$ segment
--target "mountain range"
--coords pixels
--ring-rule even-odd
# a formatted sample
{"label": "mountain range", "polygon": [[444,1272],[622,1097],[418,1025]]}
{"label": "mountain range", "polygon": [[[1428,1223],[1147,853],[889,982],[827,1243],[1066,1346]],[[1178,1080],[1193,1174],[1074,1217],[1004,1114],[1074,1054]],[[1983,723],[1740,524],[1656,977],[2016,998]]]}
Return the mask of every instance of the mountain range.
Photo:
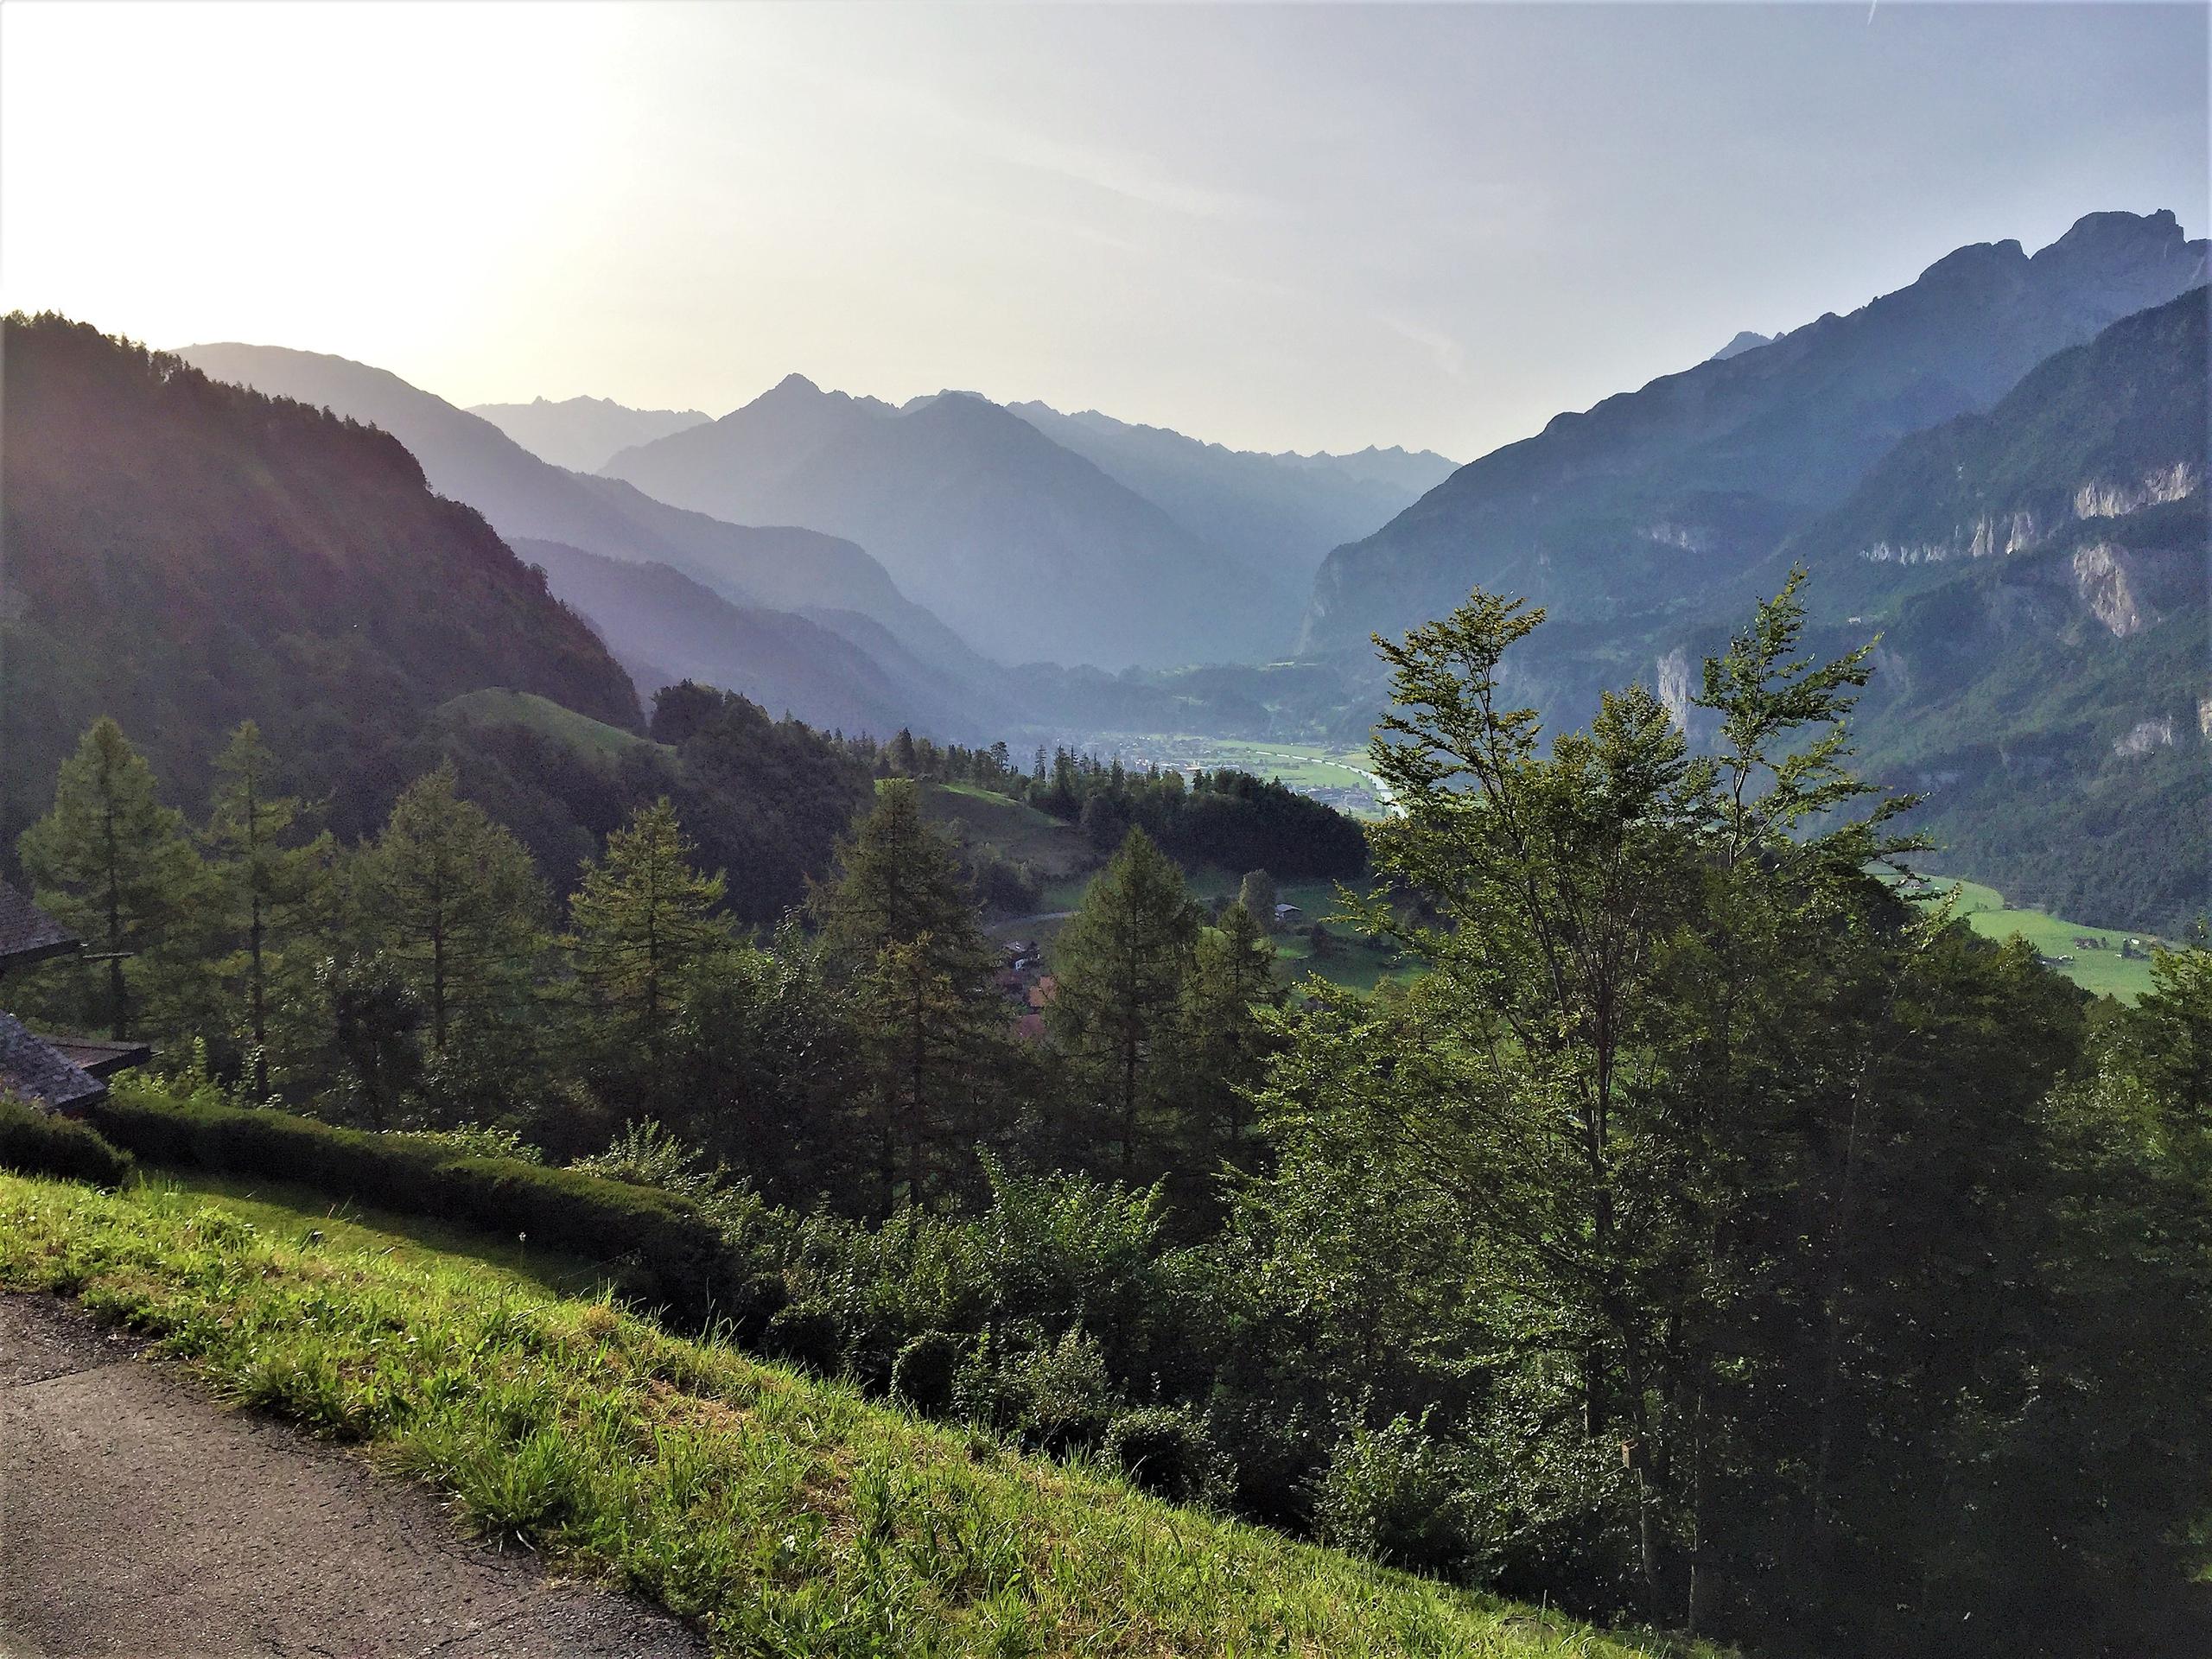
{"label": "mountain range", "polygon": [[[434,487],[479,508],[585,617],[641,687],[700,677],[821,724],[882,732],[898,723],[957,741],[1033,731],[1187,730],[1357,742],[1382,691],[1365,639],[1440,614],[1478,585],[1543,604],[1552,619],[1511,666],[1516,694],[1558,725],[1586,720],[1600,686],[1644,677],[1698,736],[1694,664],[1801,564],[1817,649],[1882,639],[1857,734],[1874,775],[1927,797],[1922,813],[1955,868],[2094,923],[2171,930],[2210,897],[2201,834],[2207,747],[2204,283],[2207,247],[2164,213],[2094,213],[2033,256],[2010,240],[1958,249],[1899,291],[1769,339],[1745,332],[1705,363],[1551,422],[1541,434],[1457,468],[1433,454],[1254,455],[1102,416],[948,391],[898,405],[821,389],[796,375],[731,414],[645,438],[592,474],[552,466],[488,423],[363,365],[264,347],[193,347],[208,370],[376,423],[408,444]],[[1319,557],[1295,662],[1279,661],[1288,601],[1330,537],[1389,511],[1380,527]]]}
{"label": "mountain range", "polygon": [[[943,681],[988,680],[996,671],[927,611],[906,598],[876,560],[851,543],[808,529],[739,526],[669,505],[619,481],[572,472],[538,459],[493,425],[386,372],[340,358],[271,346],[213,343],[184,348],[181,356],[209,374],[371,423],[392,434],[417,457],[433,488],[477,508],[510,542],[558,548],[639,568],[632,593],[583,558],[556,554],[546,566],[555,592],[585,612],[621,660],[639,667],[653,690],[652,665],[716,664],[716,683],[826,728],[853,721],[879,733],[949,714]],[[897,662],[879,662],[849,636],[866,624],[899,644]],[[701,658],[702,614],[729,625],[726,645]],[[979,734],[989,704],[980,698],[950,737]],[[709,607],[678,597],[702,588],[721,604]]]}
{"label": "mountain range", "polygon": [[1243,658],[1279,648],[1291,627],[1295,580],[1264,575],[1209,543],[1162,509],[1014,413],[968,393],[947,392],[898,407],[827,391],[797,375],[718,420],[621,453],[604,470],[659,499],[738,523],[806,524],[867,546],[914,596],[986,653],[1008,662],[1090,663],[1109,668]]}
{"label": "mountain range", "polygon": [[1550,422],[1541,433],[1464,466],[1372,535],[1332,550],[1318,573],[1301,638],[1306,652],[1362,646],[1371,631],[1397,632],[1451,608],[1474,586],[1524,595],[1561,618],[1604,621],[1669,607],[1685,609],[1726,590],[1786,537],[1842,499],[1900,438],[1993,403],[2040,361],[2128,314],[2164,302],[2204,279],[2207,243],[2186,239],[2171,213],[2091,214],[2032,257],[2014,240],[1961,247],[1930,267],[1912,284],[1846,316],[1827,315],[1769,342],[1722,356]]}
{"label": "mountain range", "polygon": [[709,417],[698,410],[637,410],[605,399],[584,396],[554,402],[540,397],[527,404],[486,404],[470,406],[467,412],[487,420],[540,458],[572,471],[595,472],[620,450],[706,422]]}
{"label": "mountain range", "polygon": [[1792,563],[1812,572],[1808,594],[1833,639],[1879,633],[1878,672],[1860,709],[1868,767],[1927,796],[1918,823],[1947,849],[1942,862],[2058,913],[2177,934],[2212,905],[2205,830],[2212,786],[2212,520],[2208,520],[2208,290],[2201,288],[2121,321],[2041,365],[1988,411],[1962,416],[1903,442],[1846,499],[1778,550],[1764,575],[1770,585]]}
{"label": "mountain range", "polygon": [[1811,648],[1834,655],[1878,636],[1875,673],[1854,731],[1869,776],[1924,797],[1912,822],[1939,843],[1934,865],[1999,884],[2013,899],[2097,924],[2177,932],[2212,906],[2204,812],[2212,788],[2212,696],[2206,596],[2212,580],[2204,508],[2207,246],[2160,213],[2094,213],[2032,257],[2012,241],[1961,248],[1904,289],[1763,342],[1743,336],[1707,363],[1551,422],[1542,433],[1464,467],[1374,535],[1332,551],[1319,573],[1303,634],[1307,656],[1343,664],[1343,693],[1319,717],[1351,737],[1382,692],[1363,642],[1449,610],[1477,586],[1541,603],[1550,620],[1509,663],[1512,695],[1560,726],[1588,720],[1600,689],[1634,677],[1656,686],[1697,738],[1696,668],[1796,566],[1807,569]]}

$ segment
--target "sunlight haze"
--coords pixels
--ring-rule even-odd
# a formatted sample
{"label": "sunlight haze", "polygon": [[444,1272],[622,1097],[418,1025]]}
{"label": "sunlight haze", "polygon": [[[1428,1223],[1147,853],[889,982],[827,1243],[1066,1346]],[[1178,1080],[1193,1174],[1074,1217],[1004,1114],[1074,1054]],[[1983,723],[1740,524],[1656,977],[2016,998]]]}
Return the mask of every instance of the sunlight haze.
{"label": "sunlight haze", "polygon": [[10,306],[57,308],[162,346],[241,338],[374,362],[459,404],[584,395],[722,414],[796,370],[822,385],[899,400],[950,385],[1154,423],[1245,448],[1433,447],[1463,460],[1716,349],[1739,329],[1780,331],[1899,286],[1966,237],[2044,244],[2086,211],[2171,207],[2194,234],[2205,220],[2205,12],[2188,7],[1230,9],[510,5],[6,7],[0,286]]}

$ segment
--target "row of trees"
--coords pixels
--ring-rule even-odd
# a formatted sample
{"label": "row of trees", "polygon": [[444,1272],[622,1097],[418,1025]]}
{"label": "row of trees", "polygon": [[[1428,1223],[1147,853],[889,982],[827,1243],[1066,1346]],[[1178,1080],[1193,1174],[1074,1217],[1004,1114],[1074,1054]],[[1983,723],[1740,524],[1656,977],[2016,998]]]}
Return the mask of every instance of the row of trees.
{"label": "row of trees", "polygon": [[1230,870],[1261,866],[1293,879],[1351,880],[1366,868],[1366,846],[1357,823],[1279,783],[1228,768],[1190,773],[1150,766],[1137,769],[1066,747],[1038,748],[1027,770],[1014,762],[1003,741],[984,747],[939,745],[901,729],[887,744],[867,738],[844,740],[846,751],[878,776],[983,785],[1080,828],[1100,852],[1111,853],[1134,827],[1185,862],[1212,864]]}
{"label": "row of trees", "polygon": [[280,766],[250,721],[232,735],[202,823],[162,803],[152,772],[113,721],[101,720],[61,771],[53,809],[21,841],[23,864],[43,901],[99,948],[96,963],[56,967],[26,987],[37,1013],[187,1051],[194,1042],[254,1101],[280,1100],[372,1127],[468,1122],[514,1130],[562,1151],[592,1150],[625,1120],[663,1120],[776,1192],[878,1213],[899,1202],[950,1205],[979,1186],[978,1150],[1190,1182],[1251,1148],[1243,1090],[1256,1083],[1266,1046],[1257,1013],[1281,1001],[1265,938],[1240,906],[1209,925],[1173,862],[1132,830],[1058,947],[1046,1043],[1023,1035],[1021,985],[1008,983],[955,845],[924,817],[915,782],[886,779],[804,910],[763,938],[734,922],[723,873],[706,871],[667,799],[636,810],[589,861],[562,908],[518,840],[462,793],[446,764],[404,788],[377,836],[350,849],[313,824],[313,810],[276,784]]}

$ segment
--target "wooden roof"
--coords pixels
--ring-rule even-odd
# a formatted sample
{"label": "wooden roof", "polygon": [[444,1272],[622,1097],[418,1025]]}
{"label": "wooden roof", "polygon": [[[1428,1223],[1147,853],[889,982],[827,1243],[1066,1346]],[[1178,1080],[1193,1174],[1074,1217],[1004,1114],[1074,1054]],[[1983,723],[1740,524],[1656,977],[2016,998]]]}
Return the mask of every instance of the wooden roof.
{"label": "wooden roof", "polygon": [[120,1070],[144,1063],[152,1058],[153,1049],[146,1044],[48,1033],[41,1035],[41,1039],[67,1060],[96,1078],[105,1079]]}

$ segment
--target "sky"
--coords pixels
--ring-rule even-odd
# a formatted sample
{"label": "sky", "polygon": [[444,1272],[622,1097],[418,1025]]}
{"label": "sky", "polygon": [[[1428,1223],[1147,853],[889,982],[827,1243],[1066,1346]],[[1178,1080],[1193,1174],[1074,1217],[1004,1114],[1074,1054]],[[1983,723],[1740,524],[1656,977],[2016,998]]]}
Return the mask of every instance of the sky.
{"label": "sky", "polygon": [[1899,287],[1955,245],[2012,238],[2035,250],[2088,211],[2174,209],[2193,236],[2208,220],[2208,9],[2196,5],[1055,6],[392,3],[79,5],[14,0],[0,9],[0,304],[64,312],[162,347],[228,339],[330,352],[375,364],[459,404],[578,395],[723,414],[796,370],[823,385],[899,400],[950,386],[1172,427],[1241,448],[1429,447],[1463,461],[1711,353],[1742,328],[1772,334]]}

